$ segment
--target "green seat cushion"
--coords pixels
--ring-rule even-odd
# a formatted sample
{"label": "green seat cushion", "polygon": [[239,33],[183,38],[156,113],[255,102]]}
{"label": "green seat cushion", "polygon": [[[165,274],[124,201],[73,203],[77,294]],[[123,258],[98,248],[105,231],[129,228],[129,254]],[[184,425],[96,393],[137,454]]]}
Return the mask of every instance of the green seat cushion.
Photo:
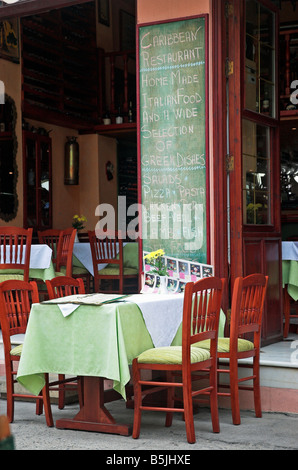
{"label": "green seat cushion", "polygon": [[[119,266],[117,265],[114,266],[111,264],[107,266],[99,271],[99,275],[119,275]],[[123,271],[124,275],[136,275],[138,274],[138,270],[134,268],[126,267],[124,267]]]}
{"label": "green seat cushion", "polygon": [[76,275],[89,273],[89,272],[86,268],[82,267],[73,266],[72,271],[73,274]]}
{"label": "green seat cushion", "polygon": [[57,272],[55,272],[55,277],[64,276],[66,275],[66,270],[65,268],[63,273],[63,267],[60,272],[55,271]]}
{"label": "green seat cushion", "polygon": [[[228,353],[230,350],[230,338],[218,338],[218,349],[217,349],[219,353]],[[244,339],[238,338],[238,352],[242,352],[247,351],[254,349],[254,345],[253,343],[249,341]],[[196,345],[194,346],[201,348],[209,350],[210,348],[210,340],[205,340],[194,344]]]}
{"label": "green seat cushion", "polygon": [[20,274],[0,274],[0,282],[2,282],[8,280],[24,280],[24,276]]}
{"label": "green seat cushion", "polygon": [[17,346],[12,349],[11,348],[10,354],[16,356],[21,356],[22,351],[23,347],[23,344],[20,344]]}
{"label": "green seat cushion", "polygon": [[[167,364],[182,364],[182,346],[171,346],[167,347],[152,348],[142,353],[138,356],[138,362],[141,363]],[[191,346],[191,363],[200,362],[207,360],[210,358],[209,350]]]}

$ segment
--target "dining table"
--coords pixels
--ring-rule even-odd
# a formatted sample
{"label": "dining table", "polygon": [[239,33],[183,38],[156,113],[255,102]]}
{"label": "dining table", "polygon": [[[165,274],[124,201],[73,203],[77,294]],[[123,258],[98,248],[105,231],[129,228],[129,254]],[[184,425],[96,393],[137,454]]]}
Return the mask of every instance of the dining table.
{"label": "dining table", "polygon": [[[91,247],[89,242],[75,242],[73,249],[73,266],[82,267],[86,268],[93,277],[94,274],[93,263],[92,258]],[[123,242],[123,263],[124,267],[134,268],[138,269],[139,256],[138,249],[138,242]],[[107,266],[106,262],[98,265],[98,270],[100,270]]]}
{"label": "dining table", "polygon": [[[55,275],[55,268],[52,261],[52,249],[48,245],[44,244],[32,244],[30,252],[29,271],[29,279],[39,279],[43,281],[52,279]],[[13,274],[18,275],[23,274],[23,270],[13,269],[1,269],[1,261],[0,264],[0,276],[4,276],[7,274]]]}
{"label": "dining table", "polygon": [[282,241],[282,281],[284,304],[284,314],[285,318],[284,333],[284,337],[286,338],[288,334],[289,325],[290,317],[291,299],[296,302],[298,299],[298,241]]}
{"label": "dining table", "polygon": [[292,241],[282,241],[282,272],[283,288],[285,288],[292,299],[293,298],[296,302],[298,299],[298,242]]}
{"label": "dining table", "polygon": [[[106,408],[104,401],[104,379],[111,379],[118,397],[126,399],[126,386],[130,380],[130,367],[133,359],[145,350],[156,347],[182,344],[182,319],[184,294],[141,294],[123,295],[98,293],[64,297],[32,305],[17,375],[17,381],[33,394],[38,395],[45,384],[45,373],[49,373],[82,376],[84,387],[84,404],[73,418],[61,418],[56,421],[56,428],[75,429],[129,435],[131,431],[130,425],[122,423],[119,424]],[[220,318],[219,335],[224,337],[225,314],[221,311]]]}

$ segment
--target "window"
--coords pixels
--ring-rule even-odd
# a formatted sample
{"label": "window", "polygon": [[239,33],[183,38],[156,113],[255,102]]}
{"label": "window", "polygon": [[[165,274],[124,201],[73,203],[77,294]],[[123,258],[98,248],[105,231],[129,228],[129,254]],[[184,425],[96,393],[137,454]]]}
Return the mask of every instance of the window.
{"label": "window", "polygon": [[244,223],[256,225],[263,224],[271,224],[270,196],[271,194],[270,187],[271,174],[270,161],[270,128],[266,126],[262,125],[243,119],[242,134],[243,150],[242,154],[243,170],[243,207]]}
{"label": "window", "polygon": [[249,110],[275,118],[276,118],[275,79],[275,17],[274,13],[255,0],[247,0],[246,5],[245,68],[245,108]]}
{"label": "window", "polygon": [[246,0],[245,4],[246,8],[245,24],[244,81],[245,79],[242,127],[242,180],[243,202],[243,223],[247,225],[272,225],[272,209],[273,205],[272,198],[272,184],[273,152],[272,139],[274,128],[277,124],[276,75],[276,14],[268,8],[259,0]]}

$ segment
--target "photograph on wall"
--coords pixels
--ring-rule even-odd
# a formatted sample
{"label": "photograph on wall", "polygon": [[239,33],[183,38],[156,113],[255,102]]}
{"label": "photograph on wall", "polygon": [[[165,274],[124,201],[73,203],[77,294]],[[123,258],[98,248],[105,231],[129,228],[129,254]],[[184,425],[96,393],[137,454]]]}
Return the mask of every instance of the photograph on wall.
{"label": "photograph on wall", "polygon": [[19,23],[17,18],[12,19],[0,21],[0,57],[14,62],[19,63]]}
{"label": "photograph on wall", "polygon": [[[214,269],[212,265],[186,261],[187,260],[177,259],[171,257],[163,256],[162,259],[162,265],[167,267],[167,289],[169,293],[183,293],[187,282],[195,282],[201,278],[214,276]],[[143,259],[144,283],[141,293],[158,293],[160,282],[159,276],[152,271],[153,266],[147,258],[144,257],[150,253],[143,251]]]}

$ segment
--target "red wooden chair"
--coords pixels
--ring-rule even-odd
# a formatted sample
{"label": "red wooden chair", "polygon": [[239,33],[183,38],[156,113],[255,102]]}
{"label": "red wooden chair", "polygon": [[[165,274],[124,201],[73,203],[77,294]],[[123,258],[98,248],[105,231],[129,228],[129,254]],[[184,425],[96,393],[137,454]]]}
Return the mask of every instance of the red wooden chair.
{"label": "red wooden chair", "polygon": [[75,279],[71,277],[65,276],[59,276],[50,280],[46,280],[46,284],[49,296],[49,299],[53,299],[77,294],[85,294],[85,289],[83,280],[80,278]]}
{"label": "red wooden chair", "polygon": [[56,272],[61,273],[66,276],[72,277],[72,267],[73,247],[77,230],[72,228],[61,230],[60,233],[57,251],[56,266]]}
{"label": "red wooden chair", "polygon": [[[153,348],[144,352],[133,360],[133,374],[135,409],[134,413],[133,438],[139,438],[141,419],[141,410],[166,411],[166,426],[172,425],[172,412],[184,412],[187,438],[189,443],[195,443],[195,435],[193,415],[193,398],[200,394],[209,395],[210,401],[213,432],[219,432],[219,426],[217,396],[217,341],[220,310],[224,281],[218,278],[211,277],[199,280],[195,283],[191,282],[186,284],[184,298],[182,336],[182,346],[174,347],[175,346]],[[159,390],[164,387],[168,388],[167,407],[147,406],[142,406],[142,396]],[[199,390],[192,390],[192,372],[207,372],[210,380],[209,385]],[[167,382],[141,380],[141,370],[148,370],[167,371]],[[174,408],[174,398],[173,387],[181,387],[183,394],[183,408]],[[210,351],[199,348],[194,344],[205,339],[212,341]],[[180,382],[174,382],[172,375],[176,372],[180,373]],[[153,389],[142,390],[142,386],[153,386]]]}
{"label": "red wooden chair", "polygon": [[73,266],[73,248],[77,231],[76,229],[70,228],[61,231],[59,239],[57,255],[56,272],[63,275],[70,277],[77,278],[81,278],[85,280],[86,286],[86,291],[89,292],[90,290],[90,280],[91,276],[87,269],[81,267]]}
{"label": "red wooden chair", "polygon": [[[13,279],[29,281],[29,268],[31,248],[32,238],[32,228],[27,229],[16,227],[0,227],[0,270],[7,270],[7,272],[0,272],[0,282],[11,279]],[[19,274],[13,271],[19,270],[23,272]]]}
{"label": "red wooden chair", "polygon": [[[227,368],[218,368],[219,373],[229,374],[230,382],[230,386],[223,384],[219,384],[219,389],[230,387],[230,392],[218,392],[219,396],[231,396],[232,419],[235,425],[240,424],[239,390],[251,390],[254,394],[254,398],[255,412],[257,417],[262,417],[260,393],[260,378],[259,373],[261,330],[262,317],[266,292],[268,281],[268,277],[261,274],[253,274],[244,278],[240,277],[236,278],[234,285],[233,292],[231,309],[230,338],[218,338],[218,360],[225,359],[230,359]],[[253,375],[240,378],[238,375],[238,368],[246,368],[251,367],[253,370]],[[241,364],[238,360],[252,358],[252,364]],[[240,383],[249,380],[253,380],[253,386],[241,386]],[[244,338],[248,334],[253,334],[251,341]],[[204,343],[199,347],[205,347]]]}
{"label": "red wooden chair", "polygon": [[6,377],[7,399],[7,415],[10,423],[14,418],[14,397],[33,398],[37,400],[36,407],[36,414],[42,414],[42,404],[44,404],[46,421],[48,426],[53,426],[53,422],[50,403],[48,383],[48,376],[46,373],[46,384],[39,396],[17,393],[14,390],[14,385],[16,381],[14,377],[18,372],[14,369],[14,362],[20,361],[22,345],[17,346],[12,349],[11,342],[11,336],[25,333],[32,303],[38,303],[39,299],[37,286],[35,282],[28,282],[20,280],[8,280],[0,283],[0,322],[2,331],[4,348]]}
{"label": "red wooden chair", "polygon": [[61,230],[55,229],[48,229],[50,230],[38,231],[38,239],[40,244],[45,244],[49,246],[52,250],[52,261],[56,269],[57,253],[58,245],[59,241],[59,237],[61,232]]}
{"label": "red wooden chair", "polygon": [[[138,281],[139,272],[135,268],[125,267],[123,260],[123,241],[121,232],[105,231],[100,232],[96,230],[97,231],[88,231],[89,238],[91,249],[94,272],[94,289],[96,293],[102,290],[101,284],[101,280],[118,281],[118,289],[113,287],[105,292],[114,293],[124,293],[124,284],[128,279]],[[102,269],[98,269],[100,264],[107,264],[107,266]]]}
{"label": "red wooden chair", "polygon": [[[78,294],[85,294],[85,289],[83,280],[79,278],[77,279],[65,276],[54,277],[52,280],[46,280],[46,283],[49,299],[54,299],[71,295]],[[66,379],[64,374],[58,374],[58,381],[50,382],[49,385],[50,390],[58,390],[58,408],[63,409],[65,405],[65,396],[66,388],[69,390],[77,390],[79,398],[80,405],[82,405],[83,400],[82,385],[81,381],[78,377],[74,378],[70,378]]]}

